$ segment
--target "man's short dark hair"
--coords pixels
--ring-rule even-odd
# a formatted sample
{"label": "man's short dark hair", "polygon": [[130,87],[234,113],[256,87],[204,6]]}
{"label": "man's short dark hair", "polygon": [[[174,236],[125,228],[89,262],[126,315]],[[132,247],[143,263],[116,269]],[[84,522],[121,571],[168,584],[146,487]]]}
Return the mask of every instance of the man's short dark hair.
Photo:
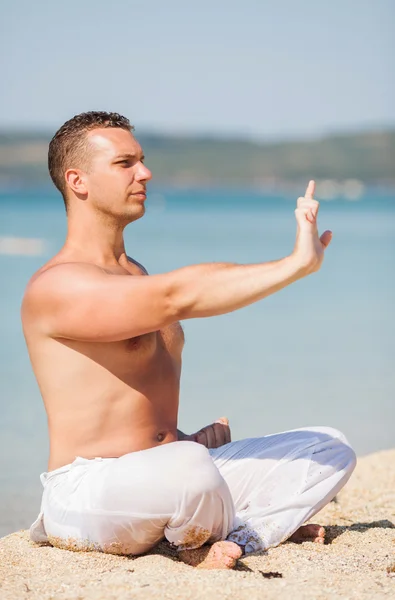
{"label": "man's short dark hair", "polygon": [[67,209],[67,201],[66,184],[64,175],[68,168],[85,166],[87,162],[88,154],[86,135],[88,131],[98,128],[121,128],[131,132],[134,129],[127,118],[117,113],[112,113],[97,111],[91,111],[84,113],[78,114],[63,124],[55,134],[52,139],[49,145],[48,160],[48,166],[50,175],[53,182],[62,195]]}

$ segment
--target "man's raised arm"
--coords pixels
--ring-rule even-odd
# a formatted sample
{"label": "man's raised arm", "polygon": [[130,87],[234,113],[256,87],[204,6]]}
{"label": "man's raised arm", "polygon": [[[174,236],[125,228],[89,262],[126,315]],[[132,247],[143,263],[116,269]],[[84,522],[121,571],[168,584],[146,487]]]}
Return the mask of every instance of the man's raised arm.
{"label": "man's raised arm", "polygon": [[22,315],[29,315],[46,335],[86,341],[116,341],[137,336],[157,330],[178,320],[219,315],[231,312],[260,300],[319,268],[322,261],[323,251],[330,240],[326,232],[320,239],[317,234],[316,219],[318,202],[304,198],[295,212],[298,224],[297,242],[293,254],[277,261],[258,264],[241,265],[229,263],[214,263],[189,266],[163,274],[147,276],[125,276],[108,274],[95,265],[76,263],[59,264],[42,273],[28,287],[22,307]]}

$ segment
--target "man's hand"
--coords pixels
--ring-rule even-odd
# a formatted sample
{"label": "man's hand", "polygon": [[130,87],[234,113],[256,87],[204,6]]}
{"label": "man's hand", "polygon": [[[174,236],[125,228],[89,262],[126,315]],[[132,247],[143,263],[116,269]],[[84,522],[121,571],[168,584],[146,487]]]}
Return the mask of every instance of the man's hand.
{"label": "man's hand", "polygon": [[304,197],[298,198],[295,214],[297,222],[297,231],[295,248],[293,254],[301,265],[309,274],[318,271],[322,263],[324,256],[324,251],[328,246],[332,238],[332,231],[326,231],[319,237],[317,226],[317,219],[319,207],[319,202],[313,198],[315,190],[315,183],[312,179],[309,183]]}
{"label": "man's hand", "polygon": [[194,441],[203,445],[207,448],[216,448],[228,443],[231,441],[231,435],[228,418],[222,417],[212,424],[205,427],[195,433],[185,437],[184,440]]}

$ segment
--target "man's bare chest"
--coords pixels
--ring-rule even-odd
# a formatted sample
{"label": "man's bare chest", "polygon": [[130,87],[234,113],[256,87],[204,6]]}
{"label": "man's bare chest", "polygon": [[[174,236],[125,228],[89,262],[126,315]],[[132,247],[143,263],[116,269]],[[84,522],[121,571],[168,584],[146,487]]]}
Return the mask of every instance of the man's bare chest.
{"label": "man's bare chest", "polygon": [[180,323],[176,322],[158,331],[149,333],[136,337],[125,340],[125,351],[130,354],[134,353],[142,356],[147,355],[151,355],[155,352],[162,351],[172,356],[178,357],[181,354],[185,341],[184,331]]}

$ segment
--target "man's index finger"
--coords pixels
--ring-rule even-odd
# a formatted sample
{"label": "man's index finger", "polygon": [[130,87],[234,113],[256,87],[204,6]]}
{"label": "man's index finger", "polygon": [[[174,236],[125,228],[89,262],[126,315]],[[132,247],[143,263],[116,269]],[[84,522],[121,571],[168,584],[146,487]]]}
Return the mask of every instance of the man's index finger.
{"label": "man's index finger", "polygon": [[306,190],[305,197],[305,198],[309,199],[313,199],[314,198],[315,190],[315,182],[314,180],[310,180]]}

